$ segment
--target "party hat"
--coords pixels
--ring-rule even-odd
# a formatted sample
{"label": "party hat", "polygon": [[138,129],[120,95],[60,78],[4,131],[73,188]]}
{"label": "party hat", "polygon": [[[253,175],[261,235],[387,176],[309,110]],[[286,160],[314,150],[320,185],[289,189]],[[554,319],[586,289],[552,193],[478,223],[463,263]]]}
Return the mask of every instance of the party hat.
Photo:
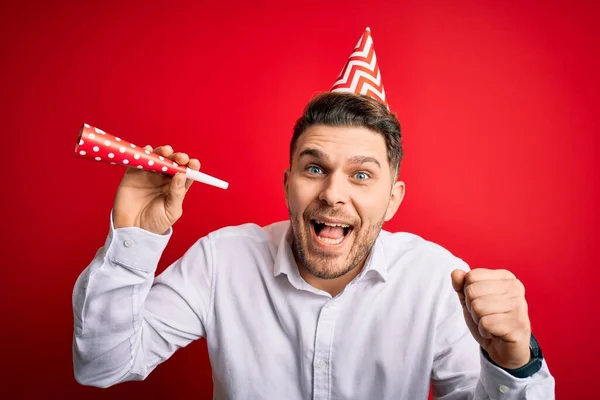
{"label": "party hat", "polygon": [[385,105],[389,111],[389,106],[386,99],[385,92],[381,79],[381,75],[377,60],[370,29],[367,27],[354,49],[337,79],[330,92],[347,92],[365,95],[373,98]]}
{"label": "party hat", "polygon": [[176,162],[145,149],[88,124],[84,124],[80,131],[77,144],[75,148],[76,157],[101,162],[155,172],[162,173],[172,176],[179,172],[185,174],[187,178],[200,182],[224,189],[227,189],[229,183],[192,169],[178,165]]}

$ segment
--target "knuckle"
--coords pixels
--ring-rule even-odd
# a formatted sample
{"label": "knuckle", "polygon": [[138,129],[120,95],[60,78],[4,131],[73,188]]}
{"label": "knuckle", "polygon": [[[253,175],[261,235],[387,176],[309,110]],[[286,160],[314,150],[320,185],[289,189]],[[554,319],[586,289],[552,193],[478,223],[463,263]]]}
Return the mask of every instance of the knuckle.
{"label": "knuckle", "polygon": [[506,274],[509,278],[510,279],[516,279],[516,276],[510,271],[506,269],[504,269],[503,268],[502,273]]}
{"label": "knuckle", "polygon": [[465,291],[465,295],[467,298],[468,299],[472,300],[476,298],[476,290],[474,286],[475,285],[470,285],[466,287]]}
{"label": "knuckle", "polygon": [[527,317],[528,313],[528,306],[527,302],[523,299],[521,299],[521,300],[517,302],[516,309],[522,312],[520,313],[526,317]]}
{"label": "knuckle", "polygon": [[520,299],[513,298],[512,300],[511,298],[510,308],[511,306],[510,311],[515,311],[518,313],[520,313],[523,309],[522,302],[518,300]]}
{"label": "knuckle", "polygon": [[519,295],[524,295],[525,293],[525,287],[523,283],[519,280],[515,279],[513,284],[516,290]]}
{"label": "knuckle", "polygon": [[471,302],[471,307],[474,313],[478,314],[476,315],[481,315],[484,311],[484,306],[481,300],[480,299],[476,299]]}
{"label": "knuckle", "polygon": [[493,319],[490,317],[492,316],[485,316],[481,318],[480,317],[479,323],[480,327],[485,330],[488,331],[493,328]]}
{"label": "knuckle", "polygon": [[465,276],[465,283],[466,285],[470,285],[474,283],[475,282],[475,278],[476,272],[474,271],[469,271]]}

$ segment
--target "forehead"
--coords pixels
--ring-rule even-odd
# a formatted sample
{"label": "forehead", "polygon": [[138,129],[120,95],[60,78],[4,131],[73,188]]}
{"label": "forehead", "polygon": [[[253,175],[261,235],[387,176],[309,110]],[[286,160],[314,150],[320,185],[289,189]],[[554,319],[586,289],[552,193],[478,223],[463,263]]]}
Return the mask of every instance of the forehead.
{"label": "forehead", "polygon": [[294,154],[295,159],[305,148],[315,148],[333,158],[344,158],[358,155],[371,156],[377,158],[382,165],[387,162],[387,151],[384,137],[379,133],[363,127],[337,127],[318,125],[310,127],[299,137]]}

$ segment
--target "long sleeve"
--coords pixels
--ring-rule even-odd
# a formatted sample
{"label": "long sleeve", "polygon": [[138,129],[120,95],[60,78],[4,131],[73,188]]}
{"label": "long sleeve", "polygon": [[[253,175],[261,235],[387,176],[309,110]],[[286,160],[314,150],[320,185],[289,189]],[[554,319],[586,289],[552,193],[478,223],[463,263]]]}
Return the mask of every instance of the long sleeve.
{"label": "long sleeve", "polygon": [[75,379],[81,384],[100,387],[107,387],[124,381],[145,379],[157,365],[169,358],[176,350],[205,335],[205,326],[212,296],[212,269],[210,244],[206,238],[199,240],[179,259],[167,268],[162,274],[155,278],[156,267],[172,233],[171,229],[164,235],[159,235],[134,227],[114,229],[111,217],[109,233],[104,246],[100,248],[91,262],[78,277],[73,292],[74,331],[73,346],[73,359]]}
{"label": "long sleeve", "polygon": [[[544,359],[540,370],[530,377],[526,378],[517,378],[491,363],[484,357],[480,347],[471,334],[465,322],[461,305],[454,291],[450,289],[443,292],[445,308],[444,317],[438,327],[436,338],[436,348],[432,374],[433,394],[435,399],[446,400],[553,400],[555,396],[555,382]],[[468,266],[461,261],[455,268],[460,268],[469,271]]]}

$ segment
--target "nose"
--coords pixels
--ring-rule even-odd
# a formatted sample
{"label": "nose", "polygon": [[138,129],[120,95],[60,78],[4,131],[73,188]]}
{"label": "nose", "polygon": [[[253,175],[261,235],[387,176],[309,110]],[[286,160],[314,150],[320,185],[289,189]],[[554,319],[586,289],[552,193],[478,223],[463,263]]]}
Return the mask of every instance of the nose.
{"label": "nose", "polygon": [[319,195],[319,200],[325,204],[332,206],[348,203],[348,181],[343,174],[331,173],[323,182],[323,187]]}

